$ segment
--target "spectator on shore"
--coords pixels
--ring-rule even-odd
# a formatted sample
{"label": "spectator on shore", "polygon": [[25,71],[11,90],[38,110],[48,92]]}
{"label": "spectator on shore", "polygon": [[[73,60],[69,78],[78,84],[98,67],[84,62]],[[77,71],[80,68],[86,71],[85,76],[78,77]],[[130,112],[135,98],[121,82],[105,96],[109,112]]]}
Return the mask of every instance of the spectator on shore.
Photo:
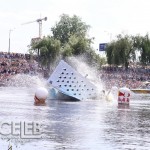
{"label": "spectator on shore", "polygon": [[6,81],[10,79],[8,78],[10,78],[17,74],[33,74],[31,75],[38,73],[36,72],[41,72],[41,68],[39,66],[37,61],[33,59],[29,59],[31,58],[29,54],[14,53],[0,52],[0,83],[4,83]]}
{"label": "spectator on shore", "polygon": [[150,80],[150,67],[144,68],[144,69],[141,67],[135,68],[137,67],[131,68],[129,68],[128,71],[121,67],[120,68],[116,67],[103,67],[103,68],[100,73],[100,77],[103,83],[104,84],[106,89],[110,89],[111,87],[115,85],[116,86],[119,88],[125,86],[131,89],[132,88],[137,88],[141,85],[143,81],[147,81]]}

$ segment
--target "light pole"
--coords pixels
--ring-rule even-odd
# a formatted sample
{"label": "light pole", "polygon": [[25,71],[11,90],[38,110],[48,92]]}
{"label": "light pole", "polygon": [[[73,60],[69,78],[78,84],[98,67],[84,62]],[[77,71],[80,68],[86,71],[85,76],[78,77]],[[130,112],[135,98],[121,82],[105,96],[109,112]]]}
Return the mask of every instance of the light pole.
{"label": "light pole", "polygon": [[112,33],[111,33],[107,31],[103,31],[109,35],[109,42],[113,41],[112,40]]}
{"label": "light pole", "polygon": [[8,53],[10,53],[10,38],[11,32],[14,30],[10,29],[9,32],[9,42]]}

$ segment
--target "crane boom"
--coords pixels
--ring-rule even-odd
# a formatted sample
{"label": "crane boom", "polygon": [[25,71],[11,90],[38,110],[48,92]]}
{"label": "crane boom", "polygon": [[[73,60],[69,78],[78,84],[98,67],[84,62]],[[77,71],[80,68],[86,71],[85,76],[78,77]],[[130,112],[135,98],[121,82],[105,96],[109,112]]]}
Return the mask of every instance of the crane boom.
{"label": "crane boom", "polygon": [[34,21],[27,22],[22,24],[23,25],[30,24],[31,23],[38,22],[39,24],[39,38],[43,37],[42,36],[42,23],[43,19],[45,21],[47,21],[47,17],[43,17],[45,18],[40,18]]}
{"label": "crane boom", "polygon": [[43,17],[45,18],[40,19],[42,18],[35,20],[38,22],[43,21],[41,20],[47,21],[47,17]]}

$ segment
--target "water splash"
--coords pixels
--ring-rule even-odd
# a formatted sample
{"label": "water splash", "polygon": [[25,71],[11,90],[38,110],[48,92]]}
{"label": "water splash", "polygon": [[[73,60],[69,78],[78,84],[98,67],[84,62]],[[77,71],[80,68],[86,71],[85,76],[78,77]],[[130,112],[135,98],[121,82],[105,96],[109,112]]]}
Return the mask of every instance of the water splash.
{"label": "water splash", "polygon": [[[86,62],[85,58],[83,56],[80,56],[76,57],[69,57],[67,60],[71,66],[77,70],[82,76],[84,76],[92,83],[97,87],[97,92],[98,98],[100,98],[102,93],[102,91],[104,88],[103,84],[102,84],[99,74],[99,72],[96,65],[95,67],[90,67]],[[92,66],[94,66],[93,64]]]}
{"label": "water splash", "polygon": [[47,83],[45,79],[41,76],[36,75],[32,76],[34,75],[22,74],[18,74],[16,75],[11,78],[5,83],[7,87],[8,86],[23,87],[39,87],[43,86],[41,87],[46,87],[47,85]]}

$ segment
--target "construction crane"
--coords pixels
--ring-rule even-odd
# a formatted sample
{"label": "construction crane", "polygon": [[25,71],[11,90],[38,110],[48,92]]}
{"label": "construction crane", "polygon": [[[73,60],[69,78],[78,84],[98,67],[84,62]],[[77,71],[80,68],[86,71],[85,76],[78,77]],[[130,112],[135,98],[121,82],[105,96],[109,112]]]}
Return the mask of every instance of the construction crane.
{"label": "construction crane", "polygon": [[[34,21],[27,22],[22,24],[23,25],[32,23],[37,22],[39,23],[39,37],[37,38],[33,38],[31,39],[32,43],[35,43],[39,41],[42,37],[42,21],[47,21],[47,17],[43,17],[45,18],[40,18]],[[40,51],[38,48],[38,62],[39,60]]]}
{"label": "construction crane", "polygon": [[43,17],[45,18],[40,18],[34,21],[32,21],[25,23],[21,24],[23,25],[32,23],[37,22],[39,23],[39,37],[41,40],[42,36],[42,21],[47,21],[47,17]]}

